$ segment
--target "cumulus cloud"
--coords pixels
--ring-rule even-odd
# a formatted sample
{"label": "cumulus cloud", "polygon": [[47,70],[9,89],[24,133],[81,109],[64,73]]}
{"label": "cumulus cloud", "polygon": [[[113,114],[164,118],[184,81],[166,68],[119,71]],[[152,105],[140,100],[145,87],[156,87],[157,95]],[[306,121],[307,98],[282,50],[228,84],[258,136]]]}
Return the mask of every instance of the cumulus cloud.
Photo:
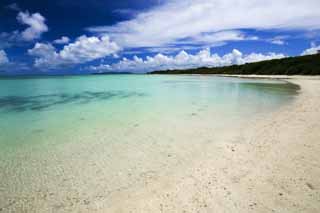
{"label": "cumulus cloud", "polygon": [[220,56],[217,54],[211,54],[210,48],[206,48],[193,55],[183,51],[174,56],[169,56],[161,54],[158,54],[153,57],[147,56],[145,59],[135,56],[131,59],[124,58],[117,63],[111,64],[104,64],[97,66],[93,66],[89,67],[90,70],[95,71],[121,71],[142,72],[146,72],[156,70],[179,69],[202,67],[203,66],[209,67],[213,67],[226,66],[236,64],[241,64],[260,61],[266,60],[277,59],[285,57],[286,56],[282,54],[270,53],[267,54],[253,53],[246,55],[235,49],[230,53]]}
{"label": "cumulus cloud", "polygon": [[24,12],[21,12],[19,6],[14,3],[7,6],[7,8],[8,8],[15,11],[20,11],[17,16],[17,19],[20,24],[26,25],[30,26],[23,31],[15,30],[11,32],[1,32],[0,35],[0,49],[7,48],[14,46],[22,46],[26,44],[26,41],[30,42],[36,39],[39,39],[43,33],[48,31],[48,27],[45,23],[45,19],[41,14],[37,13],[30,14],[28,11]]}
{"label": "cumulus cloud", "polygon": [[39,68],[45,68],[52,69],[56,68],[60,66],[65,66],[85,63],[96,59],[103,58],[109,55],[115,54],[120,51],[120,47],[114,42],[110,41],[109,36],[97,37],[92,37],[82,36],[77,38],[75,42],[64,46],[59,52],[52,44],[48,43],[36,43],[34,47],[28,50],[28,54],[36,57],[34,65]]}
{"label": "cumulus cloud", "polygon": [[5,51],[4,50],[0,50],[0,65],[7,64],[9,63],[9,60],[7,56]]}
{"label": "cumulus cloud", "polygon": [[66,44],[70,42],[70,38],[67,37],[67,36],[63,36],[59,39],[57,39],[53,41],[53,43],[58,44]]}
{"label": "cumulus cloud", "polygon": [[31,14],[27,11],[25,12],[19,12],[17,16],[17,20],[22,24],[28,25],[29,27],[22,32],[21,31],[21,36],[23,40],[30,41],[40,38],[43,33],[48,31],[48,28],[46,24],[45,23],[45,18],[39,13],[35,13]]}
{"label": "cumulus cloud", "polygon": [[[207,34],[240,29],[257,29],[265,30],[282,29],[289,30],[293,29],[304,30],[311,30],[320,29],[320,14],[318,8],[320,8],[320,0],[269,0],[267,3],[259,0],[249,0],[245,1],[235,0],[175,0],[136,15],[133,19],[121,22],[111,26],[98,26],[89,28],[88,30],[99,34],[107,34],[115,41],[125,47],[151,47],[164,46],[185,39],[207,40],[210,42],[215,42],[214,36],[207,39]],[[243,37],[236,36],[235,39],[242,39]]]}
{"label": "cumulus cloud", "polygon": [[320,45],[317,46],[315,43],[311,43],[311,47],[305,50],[300,54],[303,55],[311,55],[315,54],[320,53]]}

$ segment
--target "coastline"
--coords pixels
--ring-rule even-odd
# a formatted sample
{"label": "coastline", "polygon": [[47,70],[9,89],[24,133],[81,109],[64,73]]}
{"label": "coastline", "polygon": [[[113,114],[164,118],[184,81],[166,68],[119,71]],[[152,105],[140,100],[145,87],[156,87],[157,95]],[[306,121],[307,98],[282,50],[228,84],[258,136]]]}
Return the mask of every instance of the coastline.
{"label": "coastline", "polygon": [[[300,86],[299,94],[289,102],[268,113],[245,117],[245,121],[239,125],[224,124],[221,117],[210,117],[205,113],[174,120],[169,117],[157,122],[155,126],[141,125],[112,130],[118,132],[110,133],[102,127],[93,134],[70,134],[73,139],[61,144],[44,144],[36,149],[26,147],[17,154],[18,160],[13,163],[9,157],[0,168],[4,171],[0,179],[4,180],[0,188],[0,212],[241,212],[318,212],[320,208],[320,158],[318,154],[320,150],[319,140],[320,136],[320,78],[305,76],[239,76],[250,78],[269,78],[282,80]],[[214,119],[218,119],[224,128],[213,128]],[[108,143],[114,139],[117,143]],[[60,139],[65,140],[63,134]]]}
{"label": "coastline", "polygon": [[[103,209],[112,212],[206,212],[298,212],[318,212],[320,208],[320,159],[319,155],[320,149],[319,141],[320,137],[320,82],[320,77],[282,76],[261,76],[276,79],[281,79],[301,86],[300,93],[294,101],[269,115],[254,121],[237,135],[227,142],[209,144],[198,151],[197,155],[190,156],[192,161],[169,176],[155,177],[150,176],[148,185],[140,185],[120,192],[114,196],[108,207]],[[127,195],[135,195],[128,199]],[[244,76],[250,78],[255,76]]]}
{"label": "coastline", "polygon": [[[230,191],[236,191],[238,194],[233,198],[233,202],[239,206],[229,210],[240,212],[247,212],[250,210],[257,212],[318,212],[320,209],[320,156],[319,158],[320,146],[319,142],[320,136],[319,130],[320,128],[320,76],[280,76],[232,75],[231,77],[274,79],[283,80],[300,86],[299,94],[294,102],[283,107],[263,120],[258,121],[252,125],[252,129],[248,129],[245,139],[246,143],[237,145],[237,155],[230,156],[231,162],[225,161],[225,166],[232,165],[239,168],[232,172],[234,174],[229,177]],[[235,177],[238,181],[232,181]],[[224,208],[221,205],[221,212]],[[247,172],[241,172],[242,169]]]}
{"label": "coastline", "polygon": [[218,74],[215,76],[228,77],[234,77],[243,78],[260,79],[268,79],[272,80],[276,79],[281,80],[320,80],[320,76],[302,75],[253,75],[255,74],[249,75],[238,75],[222,74]]}

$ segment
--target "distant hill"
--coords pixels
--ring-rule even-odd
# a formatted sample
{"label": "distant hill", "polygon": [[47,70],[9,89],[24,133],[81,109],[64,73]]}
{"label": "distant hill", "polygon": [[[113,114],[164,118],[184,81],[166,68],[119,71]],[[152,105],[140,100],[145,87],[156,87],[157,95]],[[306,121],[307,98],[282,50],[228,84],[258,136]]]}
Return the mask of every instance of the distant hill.
{"label": "distant hill", "polygon": [[271,60],[245,64],[241,65],[235,65],[223,67],[216,67],[212,68],[204,67],[193,69],[180,70],[176,70],[156,71],[148,73],[150,74],[238,74],[251,75],[249,74],[264,75],[320,75],[320,53],[315,55],[302,56]]}

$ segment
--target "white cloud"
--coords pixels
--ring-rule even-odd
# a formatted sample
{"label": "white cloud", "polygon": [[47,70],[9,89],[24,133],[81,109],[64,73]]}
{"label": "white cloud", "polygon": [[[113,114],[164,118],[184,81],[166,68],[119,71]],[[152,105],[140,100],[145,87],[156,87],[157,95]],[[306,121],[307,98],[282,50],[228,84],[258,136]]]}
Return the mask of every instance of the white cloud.
{"label": "white cloud", "polygon": [[182,44],[187,45],[185,44],[200,45],[206,45],[211,47],[216,46],[220,46],[224,44],[228,41],[234,41],[253,40],[257,40],[260,38],[252,36],[247,36],[242,32],[238,30],[226,30],[228,31],[223,31],[211,33],[202,33],[198,35],[184,39],[180,40],[174,42],[174,44]]}
{"label": "white cloud", "polygon": [[60,64],[64,62],[63,61],[59,61],[59,55],[56,51],[55,47],[54,47],[50,44],[40,43],[36,43],[34,47],[33,48],[28,50],[28,54],[36,57],[34,64],[35,67],[39,67],[39,68],[43,67],[47,67],[48,69],[57,67],[58,65],[62,65]]}
{"label": "white cloud", "polygon": [[46,68],[50,69],[68,65],[79,64],[91,61],[97,59],[106,57],[106,56],[115,54],[120,51],[120,47],[114,42],[110,41],[109,36],[104,36],[100,38],[94,37],[81,36],[73,43],[64,46],[61,51],[57,51],[53,45],[49,44],[41,43],[36,43],[34,47],[28,50],[28,54],[36,57],[34,65],[39,68]]}
{"label": "white cloud", "polygon": [[10,61],[5,51],[4,50],[0,50],[0,72],[6,74],[15,72],[19,72],[29,70],[29,66],[26,63],[18,62],[15,61],[15,62]]}
{"label": "white cloud", "polygon": [[320,52],[320,45],[317,46],[315,43],[311,43],[311,47],[305,50],[300,54],[303,55],[311,55],[316,54]]}
{"label": "white cloud", "polygon": [[[182,50],[190,50],[199,49],[199,47],[190,45],[191,46],[185,45],[187,46],[173,46],[161,47],[157,47],[143,48],[143,51],[127,51],[124,53],[129,54],[139,54],[147,52],[150,53],[164,53],[168,54],[171,53],[180,52]],[[215,46],[219,46],[218,44]]]}
{"label": "white cloud", "polygon": [[7,64],[9,63],[9,60],[7,56],[5,51],[4,50],[0,50],[0,65]]}
{"label": "white cloud", "polygon": [[[7,48],[13,46],[20,46],[25,45],[26,41],[30,42],[36,39],[39,39],[43,33],[48,31],[48,27],[45,23],[45,18],[39,13],[35,13],[31,14],[27,11],[25,12],[19,12],[17,16],[17,19],[19,23],[24,25],[28,25],[28,27],[23,31],[15,30],[11,32],[1,32],[0,35],[0,49],[5,48]],[[20,10],[19,6],[15,3],[11,4],[6,7],[8,8],[15,11],[20,11]]]}
{"label": "white cloud", "polygon": [[40,38],[42,34],[43,33],[48,31],[48,28],[46,24],[45,23],[45,18],[39,13],[35,13],[31,14],[27,11],[25,12],[19,12],[17,18],[18,21],[22,24],[28,25],[29,27],[22,32],[21,35],[22,39],[28,41],[32,41],[32,40]]}
{"label": "white cloud", "polygon": [[[294,29],[307,30],[320,29],[320,15],[319,11],[320,5],[320,0],[269,0],[267,3],[260,0],[249,0],[245,1],[237,0],[174,0],[137,15],[131,20],[121,22],[111,26],[90,27],[89,31],[101,34],[107,34],[115,41],[124,47],[150,47],[163,46],[174,43],[182,39],[193,38],[198,38],[198,40],[206,40],[215,42],[215,38],[207,38],[206,33],[210,34],[214,33],[239,29],[265,29],[263,30],[283,29],[287,30]],[[241,36],[235,38],[240,40]],[[224,40],[220,39],[221,43]]]}
{"label": "white cloud", "polygon": [[282,54],[271,53],[265,54],[253,53],[246,55],[235,49],[230,53],[220,56],[217,54],[211,54],[210,49],[207,48],[198,52],[198,53],[193,55],[183,51],[174,56],[169,56],[161,54],[158,54],[153,57],[148,56],[144,59],[134,56],[132,60],[124,58],[117,63],[111,64],[104,64],[97,66],[93,66],[89,67],[90,70],[95,71],[121,71],[142,72],[146,72],[156,70],[179,69],[202,67],[202,66],[213,67],[226,66],[234,64],[241,64],[260,61],[267,60],[276,59],[286,57]]}
{"label": "white cloud", "polygon": [[66,44],[70,42],[70,38],[67,37],[67,36],[63,36],[59,39],[57,39],[53,41],[53,43],[58,44]]}
{"label": "white cloud", "polygon": [[267,39],[267,42],[278,45],[283,45],[287,44],[286,41],[287,38],[288,40],[289,36],[285,35],[281,35],[283,36],[276,36],[270,39]]}
{"label": "white cloud", "polygon": [[273,44],[280,45],[284,45],[285,43],[283,40],[279,39],[276,39],[269,41]]}

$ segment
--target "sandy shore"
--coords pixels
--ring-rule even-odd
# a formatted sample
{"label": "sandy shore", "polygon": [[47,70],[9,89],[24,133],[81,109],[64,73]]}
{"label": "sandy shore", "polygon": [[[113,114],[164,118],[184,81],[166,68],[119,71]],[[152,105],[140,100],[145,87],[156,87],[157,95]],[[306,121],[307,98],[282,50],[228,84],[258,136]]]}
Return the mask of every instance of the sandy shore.
{"label": "sandy shore", "polygon": [[[225,157],[214,162],[222,169],[226,170],[215,177],[226,187],[225,194],[230,194],[225,197],[223,191],[215,192],[214,196],[210,198],[212,202],[219,201],[212,210],[219,212],[309,212],[320,212],[320,206],[320,130],[320,77],[296,76],[264,76],[261,78],[284,79],[289,82],[299,85],[301,89],[300,93],[295,102],[282,108],[263,120],[257,122],[253,124],[252,129],[248,128],[245,138],[246,143],[232,145],[234,152],[224,152]],[[262,76],[240,76],[243,77],[258,78]]]}
{"label": "sandy shore", "polygon": [[[285,79],[300,86],[301,90],[299,95],[293,103],[282,108],[272,114],[254,121],[246,128],[230,141],[226,143],[215,143],[209,144],[199,153],[193,156],[193,161],[184,168],[180,168],[173,174],[155,179],[150,178],[150,182],[144,185],[144,189],[134,187],[120,192],[111,200],[108,212],[244,212],[291,212],[308,212],[312,213],[320,212],[320,154],[320,79],[316,77],[263,76],[269,78]],[[133,196],[128,199],[127,195]]]}
{"label": "sandy shore", "polygon": [[[300,93],[291,103],[284,105],[276,111],[251,119],[243,127],[216,134],[210,127],[210,119],[194,116],[194,126],[186,127],[180,124],[169,126],[164,132],[161,128],[151,131],[159,131],[160,138],[149,135],[147,127],[143,126],[121,131],[112,135],[124,135],[123,139],[131,138],[131,141],[122,140],[117,143],[106,143],[102,141],[111,139],[105,130],[97,133],[101,141],[94,142],[89,138],[74,138],[72,142],[60,146],[48,145],[45,152],[34,150],[29,153],[20,153],[17,165],[9,162],[3,167],[6,180],[0,186],[0,212],[161,212],[244,212],[277,212],[281,213],[308,212],[313,213],[320,212],[320,77],[312,77],[264,76],[264,78],[280,78],[300,86]],[[164,127],[170,121],[164,121],[159,127]],[[137,134],[144,137],[134,140]],[[80,141],[90,141],[90,146],[86,143]],[[178,131],[175,126],[181,127]]]}

